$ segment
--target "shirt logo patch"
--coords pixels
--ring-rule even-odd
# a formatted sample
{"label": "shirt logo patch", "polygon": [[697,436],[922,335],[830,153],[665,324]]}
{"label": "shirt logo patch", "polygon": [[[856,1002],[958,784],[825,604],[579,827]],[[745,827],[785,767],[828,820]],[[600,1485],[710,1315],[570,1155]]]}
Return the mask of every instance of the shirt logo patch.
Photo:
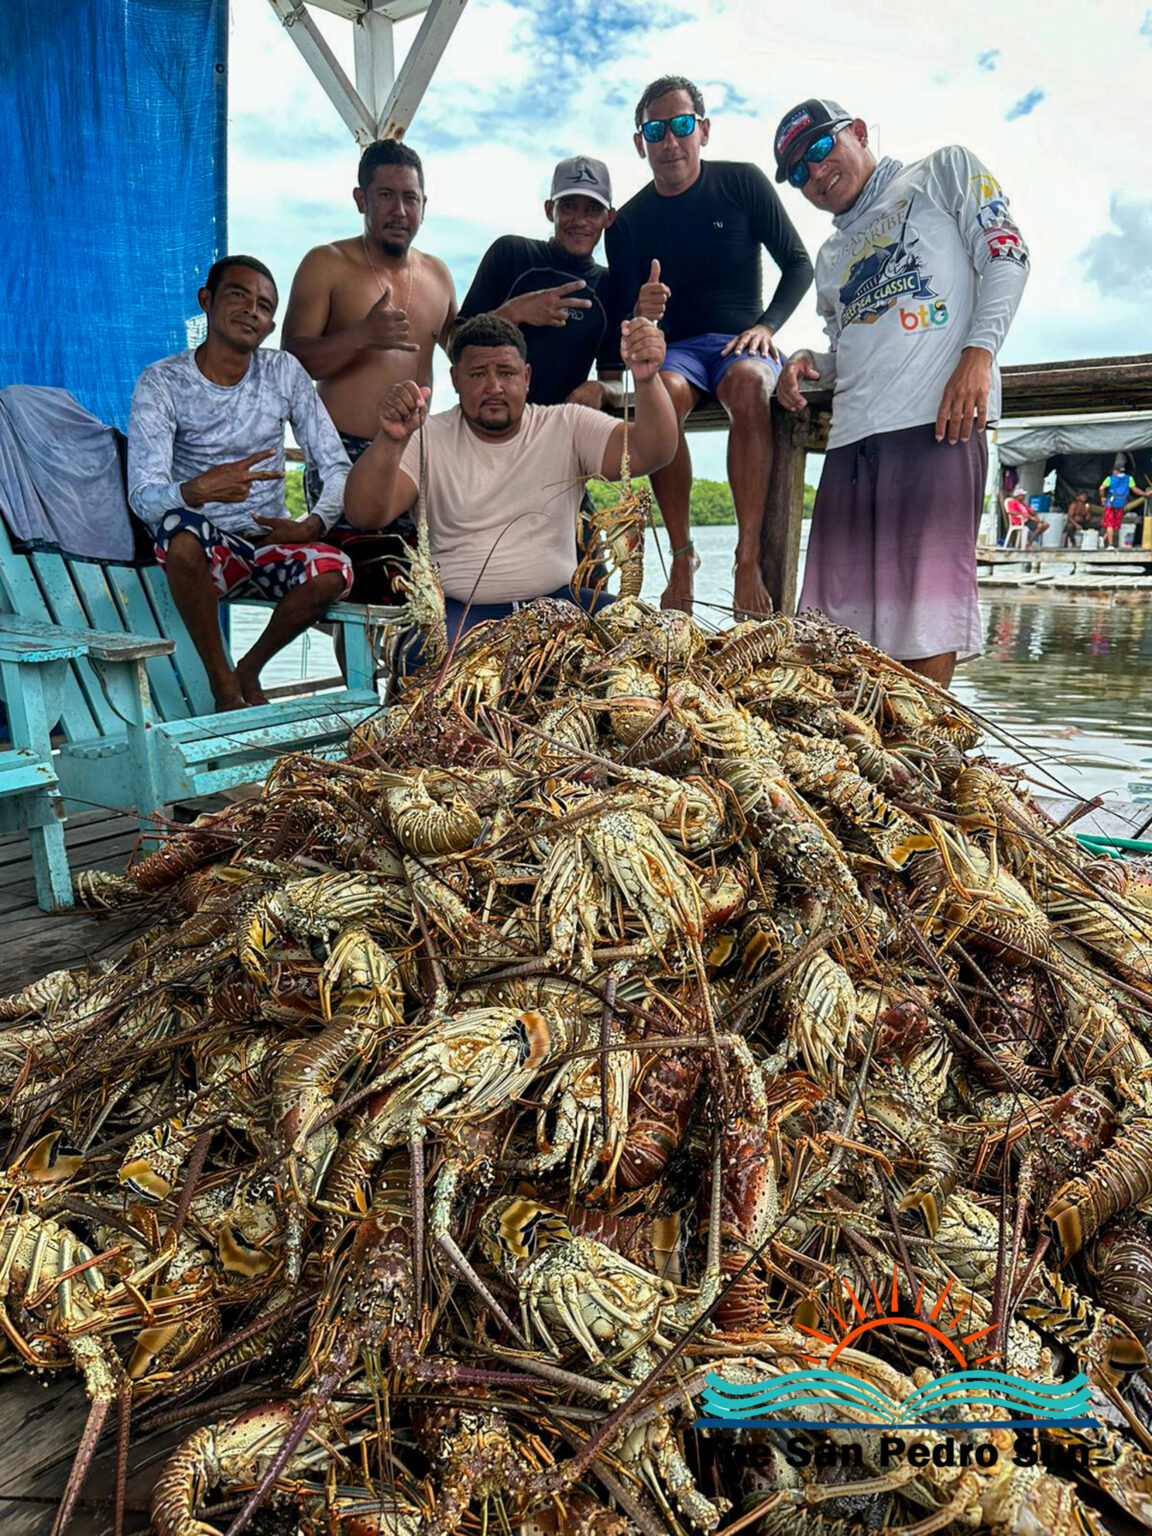
{"label": "shirt logo patch", "polygon": [[842,325],[846,326],[855,322],[874,323],[902,299],[928,300],[938,297],[930,286],[930,279],[922,270],[919,260],[908,252],[901,239],[887,244],[879,244],[852,264],[839,291]]}
{"label": "shirt logo patch", "polygon": [[724,227],[723,221],[717,220],[713,222],[713,229],[723,229]]}

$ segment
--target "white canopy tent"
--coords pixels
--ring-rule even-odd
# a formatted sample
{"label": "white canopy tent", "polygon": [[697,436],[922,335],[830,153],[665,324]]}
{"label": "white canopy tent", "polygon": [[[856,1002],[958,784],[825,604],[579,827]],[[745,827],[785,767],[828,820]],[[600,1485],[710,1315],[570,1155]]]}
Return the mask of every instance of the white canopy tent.
{"label": "white canopy tent", "polygon": [[[1041,494],[1050,468],[1057,473],[1055,507],[1062,510],[1074,492],[1084,490],[1094,502],[1097,498],[1096,488],[1111,469],[1116,454],[1124,453],[1138,481],[1142,482],[1152,465],[1152,411],[1075,416],[1027,418],[1004,421],[996,431],[994,452],[990,457],[990,494],[981,531],[981,543],[994,543],[999,523],[997,494],[1003,482],[1003,469],[1012,467],[1017,473],[1016,494],[1024,498]],[[1058,545],[1062,519],[1058,530],[1054,524],[1051,542]]]}
{"label": "white canopy tent", "polygon": [[[268,0],[270,4],[361,149],[376,139],[404,137],[468,0]],[[355,84],[349,80],[312,14],[316,9],[331,13],[351,23],[353,28]],[[393,31],[397,23],[422,15],[424,20],[397,74]]]}
{"label": "white canopy tent", "polygon": [[1014,466],[1041,463],[1058,454],[1106,454],[1152,447],[1152,412],[1130,412],[1088,417],[1047,418],[1005,422],[997,431],[996,448],[1000,464]]}

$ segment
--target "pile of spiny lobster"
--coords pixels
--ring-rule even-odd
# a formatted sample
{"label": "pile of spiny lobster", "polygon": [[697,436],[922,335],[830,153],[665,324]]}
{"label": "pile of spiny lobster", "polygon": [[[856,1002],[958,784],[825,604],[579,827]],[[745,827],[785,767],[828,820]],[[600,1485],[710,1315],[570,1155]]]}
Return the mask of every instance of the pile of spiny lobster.
{"label": "pile of spiny lobster", "polygon": [[[954,699],[814,614],[715,633],[627,596],[594,617],[546,599],[433,653],[432,661],[335,761],[285,756],[258,797],[203,817],[122,874],[78,877],[89,905],[140,905],[140,935],[115,962],[48,975],[0,1004],[6,1152],[0,1242],[4,1345],[10,1364],[81,1372],[92,1408],[55,1528],[67,1526],[102,1430],[130,1426],[128,1458],[160,1421],[187,1434],[156,1476],[150,1518],[159,1536],[255,1531],[446,1536],[457,1529],[613,1536],[742,1530],[820,1536],[883,1530],[1084,1533],[1152,1526],[1152,1235],[1152,880],[1139,864],[1092,857],[1044,815],[1014,776],[976,754],[979,725]],[[1004,1407],[955,1402],[945,1415],[954,1441],[985,1453],[885,1464],[871,1414],[841,1400],[793,1408],[793,1429],[694,1427],[703,1396],[827,1365],[897,1405],[961,1360],[1042,1384],[1086,1377],[1091,1423],[1016,1434]]]}

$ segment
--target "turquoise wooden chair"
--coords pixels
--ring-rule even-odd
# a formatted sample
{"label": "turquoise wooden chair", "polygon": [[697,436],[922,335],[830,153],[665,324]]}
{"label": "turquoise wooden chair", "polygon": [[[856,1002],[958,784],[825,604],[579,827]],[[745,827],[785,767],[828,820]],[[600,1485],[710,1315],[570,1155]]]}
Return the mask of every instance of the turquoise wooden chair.
{"label": "turquoise wooden chair", "polygon": [[[395,630],[400,609],[338,603],[324,616],[343,632],[347,686],[223,714],[215,712],[208,679],[159,568],[82,560],[48,552],[17,553],[0,522],[0,637],[0,686],[12,726],[13,750],[35,758],[35,785],[6,795],[0,773],[0,831],[35,826],[42,845],[36,853],[38,899],[46,909],[70,904],[62,883],[63,837],[59,814],[102,806],[136,813],[145,832],[155,830],[154,816],[176,801],[208,795],[262,778],[282,754],[302,750],[333,757],[345,751],[350,731],[381,707],[377,678],[382,650]],[[20,716],[27,683],[38,675],[40,696],[27,722]],[[47,735],[55,726],[58,737],[54,756]]]}

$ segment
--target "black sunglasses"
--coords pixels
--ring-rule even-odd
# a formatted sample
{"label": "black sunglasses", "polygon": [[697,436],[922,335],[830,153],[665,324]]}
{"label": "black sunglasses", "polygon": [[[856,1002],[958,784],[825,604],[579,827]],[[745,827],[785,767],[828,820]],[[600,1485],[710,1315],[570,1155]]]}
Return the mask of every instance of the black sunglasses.
{"label": "black sunglasses", "polygon": [[668,119],[655,119],[644,122],[641,126],[641,133],[646,142],[655,144],[662,142],[669,127],[675,137],[682,138],[691,135],[696,126],[698,116],[694,113],[675,115]]}

